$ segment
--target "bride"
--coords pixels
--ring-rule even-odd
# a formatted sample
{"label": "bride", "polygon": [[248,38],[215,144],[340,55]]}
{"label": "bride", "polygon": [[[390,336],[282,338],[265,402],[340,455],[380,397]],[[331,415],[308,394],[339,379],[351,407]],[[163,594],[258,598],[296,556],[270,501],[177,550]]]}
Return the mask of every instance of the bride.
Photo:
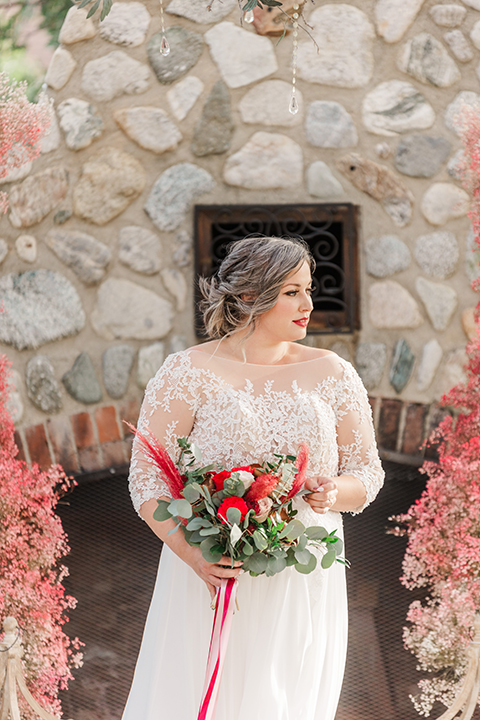
{"label": "bride", "polygon": [[[374,499],[384,479],[376,448],[369,404],[363,385],[352,366],[332,352],[295,343],[305,337],[312,308],[312,258],[306,245],[298,240],[262,237],[242,240],[233,245],[214,279],[202,281],[204,323],[212,341],[169,356],[147,388],[137,427],[151,433],[176,455],[176,437],[187,437],[203,450],[202,464],[219,463],[228,468],[272,459],[273,453],[296,454],[302,441],[309,445],[308,495],[295,501],[299,519],[307,526],[322,525],[342,537],[342,512],[358,513]],[[206,563],[199,548],[189,546],[181,532],[169,535],[174,520],[159,522],[152,519],[159,498],[169,499],[168,486],[134,440],[130,477],[131,498],[138,512],[164,544],[157,578],[133,683],[122,720],[196,720],[201,699],[213,617],[209,602],[223,578],[238,577],[238,612],[234,615],[217,707],[216,720],[334,720],[344,670],[347,636],[347,610],[344,566],[339,564],[304,575],[290,567],[274,577],[251,577],[238,566],[232,569],[227,558],[216,564]]]}

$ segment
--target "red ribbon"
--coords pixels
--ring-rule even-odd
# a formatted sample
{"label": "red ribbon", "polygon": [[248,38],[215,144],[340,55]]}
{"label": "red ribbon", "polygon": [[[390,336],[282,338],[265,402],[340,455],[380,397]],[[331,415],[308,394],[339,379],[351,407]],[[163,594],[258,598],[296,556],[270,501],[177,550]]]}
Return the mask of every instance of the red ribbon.
{"label": "red ribbon", "polygon": [[216,597],[216,606],[209,651],[203,695],[197,720],[214,720],[215,716],[217,700],[233,615],[238,582],[234,577],[227,580],[223,580]]}

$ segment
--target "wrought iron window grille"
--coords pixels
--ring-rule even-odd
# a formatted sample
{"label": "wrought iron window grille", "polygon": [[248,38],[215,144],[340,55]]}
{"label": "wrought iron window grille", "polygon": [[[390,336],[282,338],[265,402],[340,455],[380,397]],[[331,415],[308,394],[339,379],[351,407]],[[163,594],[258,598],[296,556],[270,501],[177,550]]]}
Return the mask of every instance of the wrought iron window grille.
{"label": "wrought iron window grille", "polygon": [[[349,203],[333,204],[259,205],[195,205],[195,264],[196,278],[201,275],[207,277],[215,274],[224,257],[230,244],[248,236],[259,235],[302,238],[308,244],[316,262],[316,269],[313,276],[313,301],[314,307],[308,331],[317,334],[352,334],[360,327],[359,319],[358,226],[359,208]],[[201,296],[196,281],[195,286],[195,324],[198,337],[206,337],[198,306]]]}

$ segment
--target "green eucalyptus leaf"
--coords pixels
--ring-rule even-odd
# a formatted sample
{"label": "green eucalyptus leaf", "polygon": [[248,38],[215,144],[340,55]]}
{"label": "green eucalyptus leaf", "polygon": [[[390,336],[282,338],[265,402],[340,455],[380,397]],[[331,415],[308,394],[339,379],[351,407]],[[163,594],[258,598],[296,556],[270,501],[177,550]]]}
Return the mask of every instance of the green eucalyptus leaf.
{"label": "green eucalyptus leaf", "polygon": [[155,510],[153,514],[153,518],[158,521],[164,521],[171,518],[172,516],[168,509],[170,503],[162,500],[157,500],[158,506]]}
{"label": "green eucalyptus leaf", "polygon": [[190,503],[195,503],[201,496],[200,492],[191,485],[185,485],[183,492],[184,498]]}
{"label": "green eucalyptus leaf", "polygon": [[219,535],[220,531],[219,527],[211,526],[213,527],[202,528],[199,532],[199,534],[203,537],[214,535]]}
{"label": "green eucalyptus leaf", "polygon": [[278,538],[286,538],[289,540],[294,540],[298,538],[303,534],[305,530],[305,526],[299,520],[295,519],[290,521],[279,535]]}
{"label": "green eucalyptus leaf", "polygon": [[336,552],[332,549],[325,553],[322,558],[321,563],[322,568],[327,569],[332,566],[336,559]]}
{"label": "green eucalyptus leaf", "polygon": [[169,512],[173,515],[177,517],[181,517],[187,519],[191,517],[193,513],[192,506],[187,500],[181,498],[172,501],[168,507]]}
{"label": "green eucalyptus leaf", "polygon": [[287,552],[287,556],[286,560],[287,564],[287,568],[293,565],[296,565],[297,562],[295,558],[295,553],[293,548],[289,548]]}
{"label": "green eucalyptus leaf", "polygon": [[201,542],[200,547],[203,556],[206,561],[210,563],[216,563],[222,558],[223,552],[218,550],[217,541],[216,537],[209,537]]}
{"label": "green eucalyptus leaf", "polygon": [[202,528],[211,527],[211,522],[207,519],[200,517],[194,517],[189,522],[187,526],[187,530],[191,531],[198,530]]}
{"label": "green eucalyptus leaf", "polygon": [[247,556],[248,556],[252,555],[254,551],[252,546],[251,545],[248,541],[244,541],[243,549],[243,553]]}
{"label": "green eucalyptus leaf", "polygon": [[305,549],[301,550],[296,549],[295,552],[295,560],[302,565],[307,565],[310,561],[312,554],[309,550]]}
{"label": "green eucalyptus leaf", "polygon": [[227,509],[226,515],[227,519],[231,525],[235,525],[233,524],[239,525],[241,522],[241,513],[239,509],[234,507],[231,507]]}
{"label": "green eucalyptus leaf", "polygon": [[344,548],[344,543],[342,539],[338,538],[336,542],[334,544],[332,548],[338,556],[341,554]]}
{"label": "green eucalyptus leaf", "polygon": [[253,533],[253,539],[256,546],[259,551],[263,551],[268,547],[268,543],[265,537],[257,530]]}
{"label": "green eucalyptus leaf", "polygon": [[268,560],[267,565],[266,572],[265,570],[267,576],[272,576],[281,572],[287,567],[287,561],[285,558],[271,557]]}
{"label": "green eucalyptus leaf", "polygon": [[180,527],[180,524],[177,524],[175,527],[168,532],[168,536],[172,535],[177,532]]}
{"label": "green eucalyptus leaf", "polygon": [[308,574],[312,572],[316,568],[317,564],[317,559],[315,555],[311,554],[311,557],[307,565],[301,564],[295,564],[295,568],[299,573],[304,574]]}
{"label": "green eucalyptus leaf", "polygon": [[325,539],[328,535],[327,531],[324,527],[318,526],[313,526],[306,528],[305,533],[310,540],[316,540],[320,541]]}
{"label": "green eucalyptus leaf", "polygon": [[268,560],[267,556],[261,553],[257,552],[252,555],[245,561],[243,566],[245,570],[251,571],[256,574],[260,574],[265,572],[267,566]]}
{"label": "green eucalyptus leaf", "polygon": [[100,4],[100,0],[96,0],[96,1],[93,5],[88,12],[86,16],[86,19],[88,19],[97,11]]}
{"label": "green eucalyptus leaf", "polygon": [[305,549],[307,545],[308,539],[305,533],[299,537],[297,547],[296,545],[296,550],[300,551]]}

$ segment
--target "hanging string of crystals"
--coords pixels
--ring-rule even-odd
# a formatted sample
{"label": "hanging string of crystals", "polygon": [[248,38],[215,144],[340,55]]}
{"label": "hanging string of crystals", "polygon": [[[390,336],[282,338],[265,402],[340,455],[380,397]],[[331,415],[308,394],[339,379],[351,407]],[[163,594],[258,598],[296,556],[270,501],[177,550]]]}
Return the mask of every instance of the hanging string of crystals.
{"label": "hanging string of crystals", "polygon": [[169,55],[170,51],[170,47],[166,37],[165,31],[164,8],[163,4],[163,0],[159,0],[160,2],[160,10],[161,28],[162,38],[160,48],[160,53],[163,57]]}
{"label": "hanging string of crystals", "polygon": [[297,62],[298,36],[298,32],[299,4],[295,3],[293,6],[293,40],[292,63],[292,92],[289,107],[289,112],[294,115],[299,112],[299,106],[296,95],[296,84]]}
{"label": "hanging string of crystals", "polygon": [[249,10],[245,12],[243,18],[244,22],[249,23],[249,24],[254,22],[254,15],[253,10]]}

